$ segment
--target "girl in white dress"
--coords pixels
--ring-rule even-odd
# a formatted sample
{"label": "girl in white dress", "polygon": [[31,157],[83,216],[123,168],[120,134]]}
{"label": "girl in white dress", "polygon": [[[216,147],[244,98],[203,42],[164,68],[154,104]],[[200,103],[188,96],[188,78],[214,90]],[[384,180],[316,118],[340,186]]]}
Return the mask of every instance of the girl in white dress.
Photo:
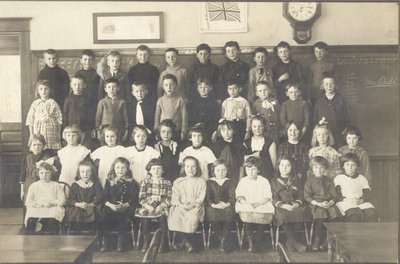
{"label": "girl in white dress", "polygon": [[160,157],[160,153],[150,146],[146,145],[148,136],[147,128],[142,125],[138,125],[133,128],[132,133],[132,141],[136,144],[130,147],[126,147],[124,156],[130,163],[130,169],[133,175],[133,178],[139,186],[143,180],[147,177],[147,173],[146,166],[152,159]]}
{"label": "girl in white dress", "polygon": [[26,207],[25,224],[27,233],[32,234],[39,231],[44,227],[48,231],[55,231],[58,224],[57,222],[61,222],[63,220],[65,212],[63,207],[66,201],[65,195],[63,190],[63,186],[56,182],[51,180],[51,178],[55,172],[55,168],[47,162],[41,162],[38,166],[39,181],[32,183],[29,188],[25,203]]}
{"label": "girl in white dress", "polygon": [[245,172],[247,176],[241,179],[236,189],[236,199],[235,210],[239,215],[244,224],[244,226],[249,243],[248,252],[257,252],[257,246],[253,237],[253,230],[257,229],[257,243],[260,239],[263,231],[263,226],[266,224],[271,224],[273,215],[275,210],[272,201],[272,196],[271,187],[268,179],[260,175],[260,167],[261,167],[259,158],[251,156],[244,163]]}
{"label": "girl in white dress", "polygon": [[79,144],[81,140],[82,132],[77,125],[70,125],[65,128],[63,132],[63,139],[65,139],[68,145],[58,151],[58,157],[62,167],[59,179],[59,183],[60,182],[64,183],[70,187],[75,180],[76,174],[78,167],[79,163],[83,160],[89,155],[90,151],[85,147]]}
{"label": "girl in white dress", "polygon": [[204,201],[206,193],[206,181],[202,176],[199,161],[195,158],[191,156],[188,156],[183,159],[181,171],[181,176],[173,182],[171,205],[168,221],[168,226],[170,231],[175,231],[178,236],[182,238],[182,242],[173,246],[177,250],[185,247],[188,253],[193,252],[192,239],[193,241],[193,235],[196,231],[200,222],[202,222],[204,218]]}
{"label": "girl in white dress", "polygon": [[360,166],[360,161],[357,155],[353,153],[346,153],[341,159],[341,164],[345,174],[339,174],[334,178],[334,182],[338,196],[340,201],[336,204],[337,206],[345,217],[346,221],[355,222],[365,221],[370,222],[377,221],[377,216],[375,208],[370,202],[371,196],[371,189],[366,178],[362,175],[358,173],[358,169]]}
{"label": "girl in white dress", "polygon": [[90,154],[92,159],[98,167],[98,177],[102,187],[104,190],[104,188],[111,166],[116,158],[124,155],[125,147],[118,145],[118,131],[116,127],[111,125],[103,128],[102,134],[104,138],[106,145],[101,147],[97,149]]}

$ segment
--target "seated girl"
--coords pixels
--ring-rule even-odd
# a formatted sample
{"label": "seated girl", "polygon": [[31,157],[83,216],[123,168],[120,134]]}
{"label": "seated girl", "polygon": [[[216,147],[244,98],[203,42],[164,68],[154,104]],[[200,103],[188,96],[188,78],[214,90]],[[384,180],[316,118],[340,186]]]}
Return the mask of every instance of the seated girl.
{"label": "seated girl", "polygon": [[229,233],[229,229],[236,216],[234,211],[235,197],[234,193],[236,185],[233,180],[227,177],[229,169],[225,162],[222,160],[216,160],[212,165],[212,173],[214,176],[207,181],[207,188],[205,202],[206,218],[211,225],[213,230],[217,233],[220,243],[218,250],[221,252],[226,252],[227,248],[227,237]]}
{"label": "seated girl", "polygon": [[133,179],[131,170],[129,169],[130,165],[128,160],[119,156],[113,163],[106,182],[103,194],[104,207],[103,210],[103,224],[102,226],[104,234],[101,250],[103,252],[109,249],[111,231],[117,231],[118,236],[117,251],[124,251],[126,242],[124,234],[129,226],[130,221],[133,219],[135,209],[138,203],[138,189],[136,183]]}
{"label": "seated girl", "polygon": [[[249,242],[248,252],[255,252],[259,249],[257,244],[260,240],[263,231],[263,225],[267,224],[271,224],[273,215],[275,211],[272,202],[272,197],[271,188],[268,179],[260,175],[260,160],[255,157],[249,157],[244,163],[245,172],[247,176],[241,179],[236,189],[236,199],[235,210],[239,215],[244,224],[244,228]],[[253,234],[253,229],[257,229],[257,239],[254,241]]]}
{"label": "seated girl", "polygon": [[276,212],[274,221],[276,226],[282,226],[282,228],[287,237],[286,246],[289,251],[305,252],[307,248],[295,238],[295,231],[305,222],[310,222],[312,217],[308,206],[304,206],[303,188],[304,188],[300,181],[294,174],[293,163],[290,157],[282,156],[277,162],[278,170],[277,177],[271,181],[271,185],[274,204],[276,208]]}
{"label": "seated girl", "polygon": [[51,180],[52,176],[54,176],[55,170],[53,166],[46,162],[42,162],[37,165],[38,171],[39,181],[32,183],[29,187],[25,203],[26,207],[25,224],[27,234],[32,234],[41,231],[43,226],[45,231],[55,232],[60,222],[63,220],[65,212],[63,207],[66,201],[63,186],[56,182]]}
{"label": "seated girl", "polygon": [[200,167],[199,161],[195,158],[191,156],[187,156],[182,160],[181,177],[174,181],[172,189],[172,195],[170,213],[168,219],[168,226],[170,231],[175,231],[177,236],[181,237],[181,243],[174,245],[174,249],[177,250],[185,248],[188,253],[193,252],[193,235],[196,231],[200,222],[203,222],[204,216],[204,206],[203,204],[206,193],[206,180],[201,176],[202,174]]}
{"label": "seated girl", "polygon": [[89,229],[93,226],[87,225],[90,223],[97,222],[101,219],[102,201],[102,188],[98,179],[96,176],[95,169],[93,163],[89,161],[81,161],[78,166],[76,181],[72,184],[67,202],[65,222],[73,224],[73,228],[77,230],[85,229]]}
{"label": "seated girl", "polygon": [[327,245],[326,238],[323,238],[323,228],[324,230],[323,222],[328,221],[335,221],[335,219],[341,216],[339,209],[335,205],[337,198],[337,194],[334,185],[333,180],[328,177],[329,164],[327,160],[319,155],[310,160],[310,168],[304,190],[304,198],[309,204],[315,225],[315,238],[312,244],[312,250],[316,251],[321,250],[325,250]]}
{"label": "seated girl", "polygon": [[334,182],[338,196],[339,201],[337,204],[341,212],[345,217],[346,221],[353,222],[358,222],[362,221],[369,222],[377,221],[377,214],[374,206],[369,202],[371,199],[371,189],[366,178],[358,172],[360,165],[360,161],[356,154],[352,153],[347,153],[341,157],[341,163],[344,173],[345,174],[340,174],[335,177]]}
{"label": "seated girl", "polygon": [[144,241],[142,253],[145,253],[150,243],[150,234],[149,230],[150,218],[155,218],[158,220],[162,235],[159,252],[166,252],[168,243],[168,233],[167,219],[169,208],[171,204],[172,188],[171,182],[163,178],[163,161],[160,159],[153,159],[147,164],[146,169],[148,172],[148,177],[143,180],[140,187],[139,198],[139,202],[143,207],[136,209],[136,216],[141,218]]}

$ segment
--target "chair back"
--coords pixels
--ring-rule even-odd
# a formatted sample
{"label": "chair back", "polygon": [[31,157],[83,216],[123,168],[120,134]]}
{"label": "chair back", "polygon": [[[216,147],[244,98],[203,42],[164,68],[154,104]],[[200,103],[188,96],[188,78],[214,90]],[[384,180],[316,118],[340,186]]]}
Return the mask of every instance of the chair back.
{"label": "chair back", "polygon": [[142,261],[142,263],[155,263],[156,261],[156,259],[160,245],[161,241],[161,230],[160,228],[156,230],[150,243],[149,247],[146,252]]}
{"label": "chair back", "polygon": [[283,245],[279,242],[278,242],[276,246],[277,246],[278,256],[278,261],[276,262],[283,263],[291,263],[291,261]]}

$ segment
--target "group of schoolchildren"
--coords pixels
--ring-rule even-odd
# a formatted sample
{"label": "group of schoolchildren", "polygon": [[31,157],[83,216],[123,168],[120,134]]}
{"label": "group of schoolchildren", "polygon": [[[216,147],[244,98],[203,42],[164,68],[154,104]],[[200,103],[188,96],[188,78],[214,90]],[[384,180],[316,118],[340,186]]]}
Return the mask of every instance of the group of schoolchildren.
{"label": "group of schoolchildren", "polygon": [[174,250],[193,251],[194,234],[202,222],[207,221],[218,235],[220,252],[225,252],[230,250],[229,230],[235,221],[243,223],[250,253],[260,250],[262,233],[266,224],[278,225],[285,232],[287,250],[305,252],[307,247],[298,240],[296,232],[303,223],[315,222],[315,236],[311,248],[316,251],[327,249],[323,221],[377,221],[376,211],[371,202],[371,179],[368,155],[358,143],[362,135],[358,128],[350,126],[343,97],[337,91],[333,64],[326,59],[327,45],[321,41],[314,45],[315,62],[311,66],[311,81],[307,82],[302,65],[291,58],[289,44],[281,41],[276,48],[278,59],[272,70],[265,65],[268,53],[265,48],[256,48],[253,55],[256,65],[252,68],[239,59],[240,49],[237,41],[228,41],[224,46],[227,62],[220,67],[210,62],[211,48],[206,44],[199,45],[196,50],[197,60],[189,71],[178,64],[178,51],[172,47],[165,52],[167,67],[160,75],[157,68],[149,63],[150,49],[142,44],[136,50],[137,64],[131,67],[128,74],[121,69],[121,54],[114,50],[94,68],[94,53],[90,50],[83,50],[81,60],[82,68],[69,80],[68,74],[57,65],[57,55],[54,50],[47,50],[44,55],[45,68],[40,72],[37,87],[38,99],[33,102],[26,119],[30,131],[29,144],[31,153],[25,157],[20,178],[21,196],[26,206],[25,219],[26,229],[29,234],[55,228],[59,222],[68,223],[78,230],[95,225],[101,230],[103,239],[101,251],[110,250],[111,232],[118,232],[117,251],[126,249],[126,231],[134,219],[140,219],[144,242],[143,252],[149,247],[151,219],[157,219],[162,233],[160,252],[169,251],[167,231],[176,231]]}

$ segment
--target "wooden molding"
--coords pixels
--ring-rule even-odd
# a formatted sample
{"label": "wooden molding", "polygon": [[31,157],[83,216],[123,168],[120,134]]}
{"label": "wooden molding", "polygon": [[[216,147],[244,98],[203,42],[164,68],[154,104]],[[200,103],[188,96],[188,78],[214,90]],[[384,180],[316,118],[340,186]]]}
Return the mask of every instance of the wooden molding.
{"label": "wooden molding", "polygon": [[0,32],[23,32],[30,31],[30,27],[29,23],[32,18],[28,17],[15,18],[13,17],[11,18],[0,18]]}

